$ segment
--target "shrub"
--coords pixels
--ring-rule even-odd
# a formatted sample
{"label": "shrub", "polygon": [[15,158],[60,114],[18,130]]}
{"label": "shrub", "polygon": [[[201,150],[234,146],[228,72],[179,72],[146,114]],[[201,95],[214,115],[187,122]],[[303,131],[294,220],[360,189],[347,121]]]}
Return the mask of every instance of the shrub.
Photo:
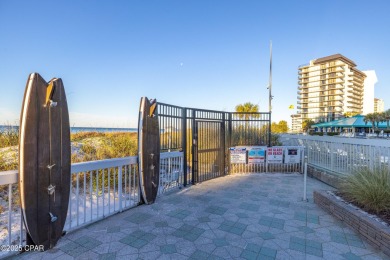
{"label": "shrub", "polygon": [[18,145],[19,139],[19,134],[17,130],[11,126],[10,127],[6,127],[5,129],[0,131],[0,148],[1,148]]}
{"label": "shrub", "polygon": [[335,136],[340,134],[336,132],[335,132],[328,132],[327,135],[330,136]]}
{"label": "shrub", "polygon": [[354,173],[350,174],[344,178],[340,191],[345,195],[345,197],[363,208],[367,210],[375,213],[386,212],[390,210],[390,173],[388,168],[378,168],[374,170],[371,170],[367,168],[360,168],[362,169],[357,169]]}
{"label": "shrub", "polygon": [[71,140],[72,142],[76,141],[80,141],[84,139],[98,137],[104,137],[105,135],[105,133],[103,132],[78,132],[76,133],[72,133],[71,136]]}

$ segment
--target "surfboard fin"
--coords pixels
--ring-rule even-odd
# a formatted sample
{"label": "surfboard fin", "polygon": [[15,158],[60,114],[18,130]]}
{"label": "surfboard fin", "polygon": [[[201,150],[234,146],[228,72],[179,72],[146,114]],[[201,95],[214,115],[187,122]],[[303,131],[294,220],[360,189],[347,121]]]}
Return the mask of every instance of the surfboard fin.
{"label": "surfboard fin", "polygon": [[149,111],[149,117],[154,117],[155,115],[155,111],[157,107],[157,104],[156,99],[152,99],[150,100],[151,104]]}
{"label": "surfboard fin", "polygon": [[52,99],[55,89],[55,87],[52,80],[47,87],[46,92],[46,97],[45,104],[46,106],[49,105],[52,107],[57,105],[57,102],[53,102]]}

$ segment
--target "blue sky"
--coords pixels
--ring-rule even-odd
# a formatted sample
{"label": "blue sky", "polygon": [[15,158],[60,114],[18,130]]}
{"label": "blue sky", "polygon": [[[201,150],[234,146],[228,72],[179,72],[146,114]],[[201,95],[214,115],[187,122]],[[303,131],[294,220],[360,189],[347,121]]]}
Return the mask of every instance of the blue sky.
{"label": "blue sky", "polygon": [[282,1],[170,1],[32,1],[0,0],[0,124],[17,124],[25,86],[29,73],[38,71],[47,81],[54,77],[62,77],[66,90],[71,122],[73,126],[113,127],[136,127],[140,96],[155,98],[162,102],[181,106],[230,111],[238,104],[248,102],[259,104],[260,110],[265,111],[268,107],[269,42],[273,41],[273,120],[290,120],[291,111],[288,106],[297,102],[297,67],[313,59],[339,53],[353,60],[360,70],[375,69],[379,81],[376,86],[375,96],[385,100],[385,108],[390,107],[390,29],[390,1],[359,1],[353,0],[337,1],[290,0]]}

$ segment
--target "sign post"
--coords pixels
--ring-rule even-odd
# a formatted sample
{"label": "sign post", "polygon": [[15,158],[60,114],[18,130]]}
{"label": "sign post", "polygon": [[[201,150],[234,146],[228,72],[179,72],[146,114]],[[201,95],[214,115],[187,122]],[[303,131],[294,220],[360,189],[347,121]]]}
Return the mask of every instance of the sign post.
{"label": "sign post", "polygon": [[304,163],[304,182],[303,197],[303,201],[308,201],[307,198],[307,156],[305,156]]}

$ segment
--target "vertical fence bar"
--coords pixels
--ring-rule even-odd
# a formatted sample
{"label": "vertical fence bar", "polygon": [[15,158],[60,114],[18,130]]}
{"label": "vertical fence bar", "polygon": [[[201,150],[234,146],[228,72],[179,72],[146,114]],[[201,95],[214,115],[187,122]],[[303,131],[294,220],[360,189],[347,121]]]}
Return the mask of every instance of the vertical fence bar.
{"label": "vertical fence bar", "polygon": [[79,223],[79,173],[77,173],[76,176],[76,207],[77,209],[76,214],[77,218],[76,223],[78,227]]}
{"label": "vertical fence bar", "polygon": [[9,184],[8,191],[8,241],[9,245],[11,245],[12,235],[12,196],[13,198],[12,189],[12,184]]}
{"label": "vertical fence bar", "polygon": [[119,204],[119,211],[122,212],[122,166],[119,166],[118,169],[118,188]]}
{"label": "vertical fence bar", "polygon": [[20,206],[20,210],[19,210],[21,218],[20,219],[20,228],[19,235],[20,239],[19,241],[19,245],[22,245],[23,243],[23,233],[24,219],[22,209]]}
{"label": "vertical fence bar", "polygon": [[91,216],[90,220],[92,221],[93,217],[93,186],[92,188],[93,184],[93,171],[91,171],[89,172],[90,182],[90,212]]}
{"label": "vertical fence bar", "polygon": [[84,172],[84,179],[83,183],[84,187],[83,186],[84,196],[83,198],[84,202],[84,211],[83,209],[84,215],[84,224],[86,221],[86,202],[87,198],[86,193],[86,173],[88,172]]}
{"label": "vertical fence bar", "polygon": [[[111,206],[110,201],[111,203],[111,197],[110,199],[111,195],[110,182],[111,175],[110,177],[111,168],[109,168],[107,169],[108,173],[107,171],[108,177],[108,213],[112,212],[111,211],[111,207],[109,206]],[[103,210],[105,207],[105,205],[103,205]]]}
{"label": "vertical fence bar", "polygon": [[[99,217],[99,191],[98,193],[99,185],[99,170],[96,170],[96,196],[97,212],[97,217]],[[104,176],[104,169],[101,170],[102,172]],[[104,197],[103,198],[104,200]],[[104,205],[104,202],[103,203]]]}
{"label": "vertical fence bar", "polygon": [[72,178],[70,178],[70,189],[69,204],[69,211],[68,209],[69,215],[69,230],[71,229],[72,215],[72,189],[73,191],[72,184]]}
{"label": "vertical fence bar", "polygon": [[129,170],[128,168],[128,164],[127,166],[126,164],[125,169],[124,175],[125,179],[125,207],[127,207],[127,202],[129,195],[128,197],[127,191],[127,174]]}
{"label": "vertical fence bar", "polygon": [[196,116],[196,112],[193,108],[192,113],[192,141],[191,139],[192,147],[192,184],[195,184],[197,181],[197,177],[195,177],[197,165],[195,165],[195,157],[197,156],[196,151],[195,149],[197,140],[196,135],[196,122],[195,120]]}
{"label": "vertical fence bar", "polygon": [[[105,179],[104,181],[105,175],[105,169],[103,169],[101,170],[102,174],[102,180],[101,178],[102,184],[101,186],[102,190],[102,206],[103,204],[102,213],[103,218],[105,215],[105,189],[106,191],[105,183]],[[107,168],[107,173],[108,175],[109,168]]]}
{"label": "vertical fence bar", "polygon": [[181,143],[183,154],[184,159],[183,164],[183,171],[182,171],[184,175],[183,186],[186,187],[187,185],[187,161],[187,118],[187,110],[186,108],[182,108],[182,126],[181,124],[182,132],[182,138]]}

